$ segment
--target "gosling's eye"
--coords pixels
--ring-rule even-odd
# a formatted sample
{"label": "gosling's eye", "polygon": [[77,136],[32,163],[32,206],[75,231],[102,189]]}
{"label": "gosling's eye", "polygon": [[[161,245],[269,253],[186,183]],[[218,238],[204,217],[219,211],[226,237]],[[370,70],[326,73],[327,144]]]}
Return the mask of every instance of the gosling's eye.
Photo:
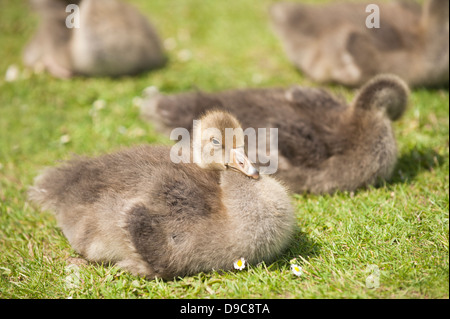
{"label": "gosling's eye", "polygon": [[211,141],[213,144],[213,145],[218,146],[222,145],[221,144],[219,140],[215,138],[212,138]]}

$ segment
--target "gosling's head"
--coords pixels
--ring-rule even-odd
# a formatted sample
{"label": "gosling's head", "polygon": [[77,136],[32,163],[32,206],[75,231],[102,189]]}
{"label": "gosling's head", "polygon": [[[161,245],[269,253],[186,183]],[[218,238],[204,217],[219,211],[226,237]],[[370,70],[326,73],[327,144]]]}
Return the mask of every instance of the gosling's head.
{"label": "gosling's head", "polygon": [[199,120],[194,121],[193,134],[194,162],[198,164],[202,168],[214,170],[222,170],[233,169],[241,172],[246,175],[256,179],[259,177],[259,172],[252,164],[247,157],[244,150],[245,143],[244,134],[239,121],[229,113],[216,110],[207,112]]}

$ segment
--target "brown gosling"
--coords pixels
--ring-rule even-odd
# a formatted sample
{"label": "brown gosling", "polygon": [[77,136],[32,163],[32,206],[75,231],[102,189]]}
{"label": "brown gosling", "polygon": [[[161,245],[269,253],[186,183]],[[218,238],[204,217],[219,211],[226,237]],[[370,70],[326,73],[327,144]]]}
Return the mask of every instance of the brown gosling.
{"label": "brown gosling", "polygon": [[310,5],[298,3],[284,2],[275,3],[270,9],[270,16],[275,32],[280,39],[291,62],[313,80],[322,83],[333,82],[358,88],[375,75],[388,72],[402,77],[411,87],[428,86],[440,86],[449,84],[449,0],[429,0],[422,6],[413,1],[397,1],[377,3],[379,10],[379,28],[367,28],[366,19],[370,18],[371,11],[366,12],[366,6],[375,2],[339,2],[321,5]]}
{"label": "brown gosling", "polygon": [[[399,120],[408,105],[409,88],[399,77],[392,75],[380,75],[369,81],[359,92],[350,104],[322,89],[297,86],[286,88],[241,89],[215,93],[192,92],[170,95],[156,93],[144,99],[141,109],[142,116],[153,123],[156,129],[163,133],[168,133],[176,127],[192,128],[192,120],[207,110],[218,107],[231,113],[239,119],[244,128],[278,128],[278,170],[274,175],[287,184],[292,192],[332,193],[338,191],[354,191],[359,188],[377,184],[390,178],[397,160],[397,147],[391,121]],[[267,140],[267,149],[271,149]]]}
{"label": "brown gosling", "polygon": [[[87,76],[114,76],[132,75],[145,71],[161,67],[167,62],[157,32],[145,16],[132,6],[119,0],[31,0],[32,7],[36,10],[42,19],[36,33],[24,50],[23,59],[25,65],[36,70],[46,70],[56,77],[67,78],[78,75]],[[66,20],[72,12],[66,12],[66,8],[70,3],[79,6],[79,28],[66,26]]]}
{"label": "brown gosling", "polygon": [[[295,219],[291,201],[284,186],[269,176],[260,176],[244,153],[244,137],[238,130],[232,143],[225,143],[225,128],[239,128],[240,124],[233,116],[222,111],[213,111],[205,114],[201,119],[201,130],[203,134],[208,128],[217,128],[221,134],[214,132],[198,141],[203,149],[214,149],[215,163],[206,163],[202,160],[199,164],[182,163],[176,164],[170,161],[170,147],[139,146],[94,158],[78,157],[54,168],[48,168],[36,178],[34,186],[29,191],[30,199],[55,213],[58,224],[74,249],[88,260],[96,262],[112,262],[134,274],[167,279],[214,270],[230,270],[238,259],[243,258],[250,264],[272,260],[286,248],[293,234]],[[231,162],[225,161],[225,154],[230,154]]]}

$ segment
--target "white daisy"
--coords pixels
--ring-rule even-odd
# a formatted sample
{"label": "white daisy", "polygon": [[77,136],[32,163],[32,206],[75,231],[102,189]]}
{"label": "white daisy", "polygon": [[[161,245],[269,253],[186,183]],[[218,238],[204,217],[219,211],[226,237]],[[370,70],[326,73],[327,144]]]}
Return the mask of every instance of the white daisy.
{"label": "white daisy", "polygon": [[14,65],[10,65],[7,70],[5,76],[5,81],[7,82],[11,82],[15,81],[19,78],[20,74],[20,70],[19,69],[16,65],[12,64]]}
{"label": "white daisy", "polygon": [[105,108],[106,106],[106,101],[101,99],[99,99],[93,102],[93,108],[98,111],[99,110],[101,110]]}
{"label": "white daisy", "polygon": [[179,60],[182,62],[186,62],[190,60],[191,60],[192,56],[192,52],[190,50],[186,49],[181,49],[183,50],[179,51],[177,55]]}
{"label": "white daisy", "polygon": [[234,262],[234,268],[240,270],[244,269],[245,267],[245,260],[244,258],[240,258],[240,259]]}
{"label": "white daisy", "polygon": [[69,135],[67,134],[63,135],[60,138],[60,142],[61,144],[65,144],[69,143],[71,139]]}
{"label": "white daisy", "polygon": [[292,264],[291,267],[292,272],[297,276],[301,276],[303,274],[302,267],[300,267],[300,266],[296,264]]}

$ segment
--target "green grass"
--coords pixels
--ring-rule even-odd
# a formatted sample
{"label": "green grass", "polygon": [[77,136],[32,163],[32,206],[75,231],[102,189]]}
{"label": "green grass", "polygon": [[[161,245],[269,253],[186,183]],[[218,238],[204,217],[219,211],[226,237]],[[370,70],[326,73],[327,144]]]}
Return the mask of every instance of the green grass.
{"label": "green grass", "polygon": [[[399,148],[399,161],[392,180],[381,187],[330,196],[297,195],[292,197],[296,207],[298,229],[295,240],[287,251],[274,263],[251,266],[241,271],[216,272],[177,279],[173,281],[148,281],[129,274],[113,266],[90,264],[79,268],[79,279],[73,286],[66,282],[72,270],[67,267],[77,255],[59,230],[52,214],[30,205],[26,196],[27,188],[42,168],[68,158],[75,153],[93,155],[112,151],[123,146],[145,143],[169,143],[168,138],[157,134],[151,126],[139,118],[139,113],[132,101],[146,86],[155,85],[163,92],[174,93],[196,88],[211,91],[242,87],[288,86],[294,83],[316,85],[305,78],[290,65],[267,22],[266,10],[271,1],[241,0],[232,4],[228,1],[176,0],[131,1],[151,17],[164,39],[177,45],[168,52],[170,61],[166,68],[134,78],[110,79],[105,78],[61,80],[55,79],[46,74],[33,74],[25,71],[21,63],[20,52],[32,33],[37,21],[22,1],[2,0],[0,7],[0,298],[338,298],[449,298],[448,204],[449,182],[449,95],[447,90],[416,90],[412,92],[410,108],[395,127]],[[380,287],[368,289],[365,283],[370,265],[376,265],[380,270]],[[3,75],[12,63],[19,67],[21,75],[17,81],[6,82]],[[294,258],[304,268],[304,274],[298,278],[290,272],[289,261]],[[330,90],[350,98],[355,92],[334,85]],[[193,57],[186,61],[179,58],[182,50],[189,50]],[[93,105],[96,100],[106,101],[104,109],[96,109]]]}

